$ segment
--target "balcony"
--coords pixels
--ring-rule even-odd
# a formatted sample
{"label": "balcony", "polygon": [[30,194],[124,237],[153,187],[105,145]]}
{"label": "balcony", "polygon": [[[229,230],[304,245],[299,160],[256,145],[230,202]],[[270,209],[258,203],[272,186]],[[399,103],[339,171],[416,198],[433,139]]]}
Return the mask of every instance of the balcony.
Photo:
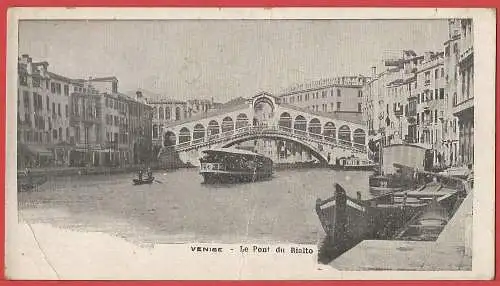
{"label": "balcony", "polygon": [[460,53],[459,62],[460,63],[461,63],[466,60],[473,55],[473,47],[471,46],[469,47]]}
{"label": "balcony", "polygon": [[458,117],[463,116],[468,114],[472,116],[473,118],[474,104],[474,98],[472,97],[460,102],[453,106],[453,115]]}

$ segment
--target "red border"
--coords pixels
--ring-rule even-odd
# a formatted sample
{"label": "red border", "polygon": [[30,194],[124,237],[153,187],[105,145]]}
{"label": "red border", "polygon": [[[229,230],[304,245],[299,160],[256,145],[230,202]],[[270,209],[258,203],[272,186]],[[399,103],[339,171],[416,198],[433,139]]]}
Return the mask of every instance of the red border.
{"label": "red border", "polygon": [[[5,104],[0,104],[0,137],[0,161],[5,163],[6,110],[5,106],[6,98],[6,47],[7,9],[13,7],[265,7],[269,8],[274,7],[436,7],[445,8],[476,7],[491,8],[496,10],[500,8],[500,0],[457,0],[453,1],[445,0],[339,0],[335,1],[321,0],[197,0],[123,0],[119,1],[107,0],[7,0],[0,2],[0,13],[2,17],[0,24],[0,47],[2,56],[0,58],[0,87],[0,101]],[[296,281],[268,282],[260,281],[220,281],[160,282],[156,281],[142,282],[125,281],[107,282],[96,281],[92,282],[75,281],[69,282],[58,282],[67,284],[80,285],[123,285],[132,283],[154,285],[166,284],[203,285],[226,285],[230,284],[249,285],[260,285],[264,284],[271,285],[279,283],[293,284],[324,285],[335,283],[354,285],[383,285],[387,284],[398,285],[402,284],[409,285],[474,285],[478,283],[492,285],[500,285],[496,276],[493,281],[478,282],[474,281],[436,281],[432,282],[420,281],[315,281],[300,282]],[[37,285],[48,284],[54,282],[34,281],[10,281],[2,280],[0,284]],[[5,238],[5,212],[0,212],[0,237]],[[497,55],[496,64],[496,94],[500,93],[498,68],[499,60]],[[498,126],[500,122],[500,115],[496,114],[496,145],[500,139],[500,130]],[[0,264],[4,266],[5,246],[3,242],[0,247]],[[5,184],[5,164],[0,164],[0,180]],[[0,205],[5,205],[5,187],[1,187]],[[496,229],[500,226],[499,212],[496,212]],[[496,160],[500,160],[500,151],[495,151]],[[500,189],[500,182],[495,180],[496,190]],[[495,275],[500,270],[500,266],[495,264]],[[500,23],[497,17],[497,35],[500,28]],[[3,266],[0,270],[1,277],[5,277]],[[499,251],[495,247],[495,258],[499,257]],[[500,108],[500,101],[496,101],[496,110]],[[500,201],[495,202],[496,209],[500,207]],[[500,237],[495,237],[496,245],[500,242]],[[500,174],[500,170],[495,169],[496,177]],[[500,40],[497,36],[497,47]]]}

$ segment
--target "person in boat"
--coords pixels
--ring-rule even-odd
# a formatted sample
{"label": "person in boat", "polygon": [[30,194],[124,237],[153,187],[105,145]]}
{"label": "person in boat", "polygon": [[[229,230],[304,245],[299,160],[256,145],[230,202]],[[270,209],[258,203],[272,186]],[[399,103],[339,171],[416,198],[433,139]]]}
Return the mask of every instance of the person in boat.
{"label": "person in boat", "polygon": [[152,177],[152,172],[150,167],[148,167],[147,172],[148,179],[151,179]]}
{"label": "person in boat", "polygon": [[143,173],[143,171],[141,170],[139,170],[138,174],[138,178],[141,182],[142,181]]}

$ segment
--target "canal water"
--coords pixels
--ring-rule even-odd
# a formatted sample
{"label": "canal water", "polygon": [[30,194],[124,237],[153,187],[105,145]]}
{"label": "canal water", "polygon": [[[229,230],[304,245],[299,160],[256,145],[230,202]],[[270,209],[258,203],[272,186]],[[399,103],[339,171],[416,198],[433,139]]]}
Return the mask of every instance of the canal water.
{"label": "canal water", "polygon": [[135,186],[131,184],[134,174],[57,177],[51,178],[36,191],[18,193],[19,214],[22,219],[30,223],[47,223],[57,227],[81,231],[98,231],[121,237],[127,240],[142,243],[154,242],[159,243],[206,242],[232,243],[249,242],[321,244],[325,235],[315,212],[315,202],[318,197],[324,199],[333,195],[335,183],[340,183],[351,196],[355,197],[358,191],[365,197],[369,197],[368,186],[369,171],[338,171],[326,169],[301,169],[276,171],[272,179],[255,183],[210,185],[204,184],[197,169],[181,169],[172,171],[159,171],[154,174],[157,181],[150,185]]}

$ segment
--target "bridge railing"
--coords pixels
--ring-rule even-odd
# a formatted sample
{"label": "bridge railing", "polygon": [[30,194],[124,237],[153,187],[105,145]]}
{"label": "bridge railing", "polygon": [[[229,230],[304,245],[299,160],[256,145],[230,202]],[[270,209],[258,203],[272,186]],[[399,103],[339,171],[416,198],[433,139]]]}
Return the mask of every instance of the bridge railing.
{"label": "bridge railing", "polygon": [[331,145],[354,150],[360,152],[366,152],[366,145],[333,137],[327,136],[323,134],[313,133],[306,131],[278,125],[264,126],[253,126],[249,125],[236,129],[229,130],[221,133],[210,135],[190,141],[180,143],[175,146],[175,151],[183,151],[187,149],[198,147],[199,145],[214,144],[225,141],[234,139],[243,136],[262,133],[281,134],[287,135],[293,137],[295,137],[308,142],[313,141],[317,143]]}

